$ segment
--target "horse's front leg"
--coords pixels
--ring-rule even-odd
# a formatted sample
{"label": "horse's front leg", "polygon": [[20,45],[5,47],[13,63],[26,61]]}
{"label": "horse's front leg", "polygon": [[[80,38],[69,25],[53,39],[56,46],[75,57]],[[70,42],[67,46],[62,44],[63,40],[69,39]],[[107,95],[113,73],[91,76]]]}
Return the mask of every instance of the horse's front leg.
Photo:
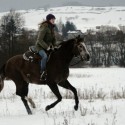
{"label": "horse's front leg", "polygon": [[47,111],[52,108],[62,100],[62,97],[59,91],[58,87],[56,83],[55,84],[53,83],[49,83],[48,85],[52,91],[56,96],[57,97],[57,101],[56,101],[53,103],[47,106],[45,110]]}
{"label": "horse's front leg", "polygon": [[70,90],[74,93],[75,99],[75,104],[74,109],[77,110],[78,110],[79,101],[76,88],[72,86],[68,80],[65,81],[58,84],[58,85],[62,87]]}

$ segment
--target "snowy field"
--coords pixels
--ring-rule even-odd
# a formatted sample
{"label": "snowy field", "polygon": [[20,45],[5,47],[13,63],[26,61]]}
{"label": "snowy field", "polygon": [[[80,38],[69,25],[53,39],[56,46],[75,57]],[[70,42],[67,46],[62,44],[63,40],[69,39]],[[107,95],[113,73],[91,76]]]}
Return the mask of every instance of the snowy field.
{"label": "snowy field", "polygon": [[[45,18],[47,14],[51,13],[55,15],[56,17],[56,23],[60,22],[60,19],[64,24],[67,20],[72,22],[76,25],[77,29],[81,30],[84,32],[88,29],[95,29],[96,26],[105,25],[114,26],[118,28],[119,30],[119,25],[124,25],[125,23],[125,9],[124,5],[123,7],[116,6],[112,7],[113,6],[105,7],[101,7],[77,6],[63,6],[65,7],[61,7],[49,8],[46,12],[43,8],[26,10],[21,10],[17,11],[20,12],[24,18],[25,20],[25,27],[29,28],[30,29],[38,29],[38,24],[42,22]],[[0,13],[0,18],[5,14],[9,12],[2,12],[4,13]]]}
{"label": "snowy field", "polygon": [[36,105],[36,109],[32,109],[34,115],[28,115],[22,102],[20,98],[15,95],[15,84],[11,81],[5,81],[5,85],[3,90],[0,94],[0,125],[125,125],[125,119],[124,115],[125,109],[125,69],[123,68],[86,68],[82,69],[70,69],[70,75],[69,80],[73,86],[77,88],[80,101],[79,107],[78,111],[74,111],[74,107],[75,101],[74,103],[73,95],[71,92],[59,87],[61,93],[64,99],[54,108],[46,112],[45,109],[46,106],[56,100],[55,96],[53,94],[47,86],[29,85],[29,97],[32,97]]}

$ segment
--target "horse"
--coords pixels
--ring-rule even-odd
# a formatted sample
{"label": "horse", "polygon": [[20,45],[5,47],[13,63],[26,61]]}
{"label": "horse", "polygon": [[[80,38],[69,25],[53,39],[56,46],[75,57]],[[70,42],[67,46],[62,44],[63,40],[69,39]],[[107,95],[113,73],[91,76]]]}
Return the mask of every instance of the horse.
{"label": "horse", "polygon": [[52,52],[47,63],[46,69],[47,73],[46,80],[44,81],[40,80],[40,62],[35,61],[31,62],[33,61],[24,60],[23,55],[17,55],[12,57],[4,64],[0,70],[0,92],[1,92],[4,86],[4,81],[5,79],[9,79],[13,81],[15,83],[16,89],[16,95],[20,96],[22,101],[23,102],[25,107],[28,114],[32,114],[32,112],[28,104],[28,100],[32,105],[34,109],[35,108],[35,104],[32,99],[27,97],[28,93],[28,89],[29,83],[40,85],[48,85],[51,90],[55,95],[57,98],[57,100],[51,104],[47,106],[46,106],[45,110],[47,111],[49,110],[59,103],[62,99],[62,97],[59,91],[58,86],[60,86],[66,89],[70,90],[74,93],[75,103],[74,109],[77,110],[78,110],[79,101],[76,88],[72,86],[68,80],[67,81],[69,74],[69,69],[70,63],[74,56],[78,56],[82,58],[80,59],[83,61],[89,61],[90,55],[84,42],[84,39],[80,37],[75,37],[77,38],[70,39],[60,44],[60,48],[58,48],[58,50]]}

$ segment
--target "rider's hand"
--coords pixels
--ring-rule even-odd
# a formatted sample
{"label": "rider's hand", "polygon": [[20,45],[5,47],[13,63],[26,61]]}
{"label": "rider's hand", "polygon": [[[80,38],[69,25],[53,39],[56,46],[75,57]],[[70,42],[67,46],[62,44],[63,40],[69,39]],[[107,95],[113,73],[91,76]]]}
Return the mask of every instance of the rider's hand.
{"label": "rider's hand", "polygon": [[55,49],[54,48],[52,45],[48,47],[47,50],[47,51],[51,51]]}
{"label": "rider's hand", "polygon": [[50,47],[48,47],[47,50],[48,52],[50,49]]}

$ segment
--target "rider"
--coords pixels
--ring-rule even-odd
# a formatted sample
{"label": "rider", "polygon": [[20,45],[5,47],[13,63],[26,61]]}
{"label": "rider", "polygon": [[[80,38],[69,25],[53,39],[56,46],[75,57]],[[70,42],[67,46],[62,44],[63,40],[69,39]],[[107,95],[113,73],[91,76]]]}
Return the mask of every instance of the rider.
{"label": "rider", "polygon": [[55,19],[56,19],[54,15],[52,14],[48,14],[46,17],[46,21],[45,21],[40,24],[38,36],[37,40],[35,45],[38,52],[41,57],[42,57],[41,62],[41,70],[40,74],[41,72],[41,77],[39,78],[43,78],[44,75],[45,77],[45,72],[47,59],[47,55],[45,51],[50,49],[51,48],[57,47],[56,46],[56,40],[54,32],[55,23]]}

